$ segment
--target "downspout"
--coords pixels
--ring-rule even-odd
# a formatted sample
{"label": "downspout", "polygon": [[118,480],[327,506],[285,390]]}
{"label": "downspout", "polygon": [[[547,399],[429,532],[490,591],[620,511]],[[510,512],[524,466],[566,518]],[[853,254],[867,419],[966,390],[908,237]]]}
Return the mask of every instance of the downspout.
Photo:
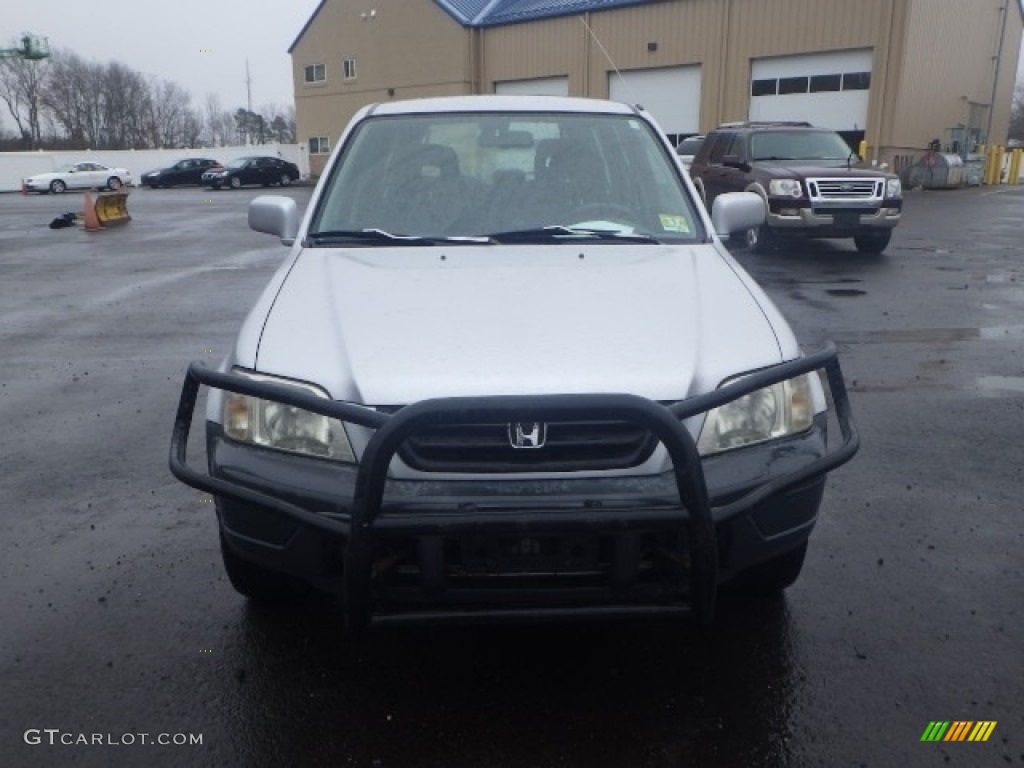
{"label": "downspout", "polygon": [[891,60],[893,56],[893,38],[897,3],[904,2],[912,2],[912,0],[894,0],[890,6],[890,12],[886,37],[885,56],[880,86],[877,92],[878,97],[875,112],[875,127],[873,140],[867,144],[871,150],[871,159],[877,162],[879,158],[879,149],[882,144],[883,126],[883,120],[887,107],[887,89]]}
{"label": "downspout", "polygon": [[1008,5],[1008,0],[1004,0],[1004,3],[1000,7],[1002,14],[996,52],[993,61],[993,81],[988,113],[988,120],[986,132],[986,142],[990,147],[992,144],[992,127],[994,116],[995,102],[997,94],[998,79],[1000,67],[1003,44],[1007,19]]}
{"label": "downspout", "polygon": [[[716,109],[716,119],[712,125],[718,125],[726,120],[724,111],[725,107],[725,96],[727,88],[727,82],[729,55],[729,42],[731,34],[731,20],[732,0],[725,0],[723,7],[722,36],[721,47],[722,53],[718,92],[718,101]],[[746,119],[749,119],[749,83],[748,81],[747,108]]]}
{"label": "downspout", "polygon": [[[583,69],[582,96],[587,97],[593,97],[590,91],[591,71],[591,50],[592,46],[591,37],[589,33],[591,14],[589,10],[584,13],[584,44]],[[603,98],[608,98],[611,93],[606,93]]]}

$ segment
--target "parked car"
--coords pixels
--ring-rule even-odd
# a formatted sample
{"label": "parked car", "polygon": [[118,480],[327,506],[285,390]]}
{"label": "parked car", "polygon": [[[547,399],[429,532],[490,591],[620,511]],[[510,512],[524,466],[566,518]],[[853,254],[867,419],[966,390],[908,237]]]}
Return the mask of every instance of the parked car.
{"label": "parked car", "polygon": [[[290,196],[260,196],[249,207],[249,224],[291,246],[288,256],[245,320],[237,341],[216,371],[193,362],[182,391],[171,443],[171,469],[178,478],[215,496],[224,566],[235,589],[254,600],[284,599],[299,583],[340,594],[349,627],[359,631],[376,622],[686,613],[710,622],[719,583],[763,594],[780,591],[797,579],[819,510],[827,471],[850,459],[858,445],[834,345],[805,357],[776,306],[724,248],[720,237],[758,225],[766,215],[756,193],[718,194],[709,217],[659,128],[643,109],[605,101],[544,97],[472,96],[377,104],[356,113],[328,163],[303,217]],[[190,468],[185,448],[200,385],[208,386],[205,471]],[[843,447],[826,450],[827,406],[820,370],[827,369]]]}
{"label": "parked car", "polygon": [[171,187],[179,185],[198,185],[203,183],[202,176],[205,171],[223,167],[218,161],[207,158],[185,158],[168,167],[151,171],[142,175],[141,183],[155,189],[162,187]]}
{"label": "parked car", "polygon": [[46,193],[62,193],[69,189],[96,188],[118,189],[131,182],[131,174],[128,169],[121,167],[112,167],[92,162],[78,162],[61,166],[55,171],[33,175],[23,180],[23,188],[27,191]]}
{"label": "parked car", "polygon": [[701,133],[684,139],[676,146],[676,152],[683,164],[688,168],[697,152],[703,143],[705,138]]}
{"label": "parked car", "polygon": [[859,252],[880,253],[889,245],[892,231],[900,222],[903,199],[899,176],[873,167],[867,167],[837,132],[802,122],[750,122],[725,124],[709,134],[690,165],[690,175],[709,205],[722,193],[741,190],[755,191],[768,205],[767,221],[746,231],[746,244],[757,253],[783,245],[787,238],[853,238]]}
{"label": "parked car", "polygon": [[296,164],[274,157],[256,156],[239,158],[228,162],[224,167],[207,170],[202,175],[202,183],[216,189],[227,187],[234,189],[247,185],[259,185],[268,186],[275,184],[286,187],[301,176]]}

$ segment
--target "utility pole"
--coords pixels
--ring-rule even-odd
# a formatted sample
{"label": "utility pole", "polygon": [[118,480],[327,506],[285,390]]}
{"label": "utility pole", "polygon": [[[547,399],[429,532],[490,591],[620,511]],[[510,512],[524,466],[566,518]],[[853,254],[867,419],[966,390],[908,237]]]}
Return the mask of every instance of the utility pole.
{"label": "utility pole", "polygon": [[252,101],[251,78],[248,58],[246,61],[246,81],[245,79],[247,90],[247,109],[251,114],[252,110]]}

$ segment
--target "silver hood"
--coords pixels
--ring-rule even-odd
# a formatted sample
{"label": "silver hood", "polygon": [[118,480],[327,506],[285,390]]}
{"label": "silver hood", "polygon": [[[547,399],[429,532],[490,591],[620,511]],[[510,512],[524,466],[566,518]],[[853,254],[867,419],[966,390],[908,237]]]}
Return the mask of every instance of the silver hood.
{"label": "silver hood", "polygon": [[317,383],[335,399],[375,405],[401,405],[433,397],[522,394],[624,392],[659,400],[676,400],[717,387],[724,378],[781,361],[779,342],[766,314],[731,266],[706,244],[698,247],[576,244],[557,246],[463,246],[420,248],[306,249],[298,256],[269,312],[258,346],[256,370]]}

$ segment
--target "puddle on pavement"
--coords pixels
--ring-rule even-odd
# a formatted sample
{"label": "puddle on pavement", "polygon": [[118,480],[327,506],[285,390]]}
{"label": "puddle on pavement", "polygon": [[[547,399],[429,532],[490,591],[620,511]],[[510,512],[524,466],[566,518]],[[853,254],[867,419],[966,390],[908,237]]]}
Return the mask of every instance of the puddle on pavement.
{"label": "puddle on pavement", "polygon": [[840,289],[826,289],[826,293],[833,296],[845,297],[849,297],[866,295],[866,291],[859,289],[842,288]]}
{"label": "puddle on pavement", "polygon": [[979,377],[976,381],[978,388],[988,391],[1024,393],[1024,377],[994,376],[987,376],[983,377]]}
{"label": "puddle on pavement", "polygon": [[1018,282],[1019,276],[1017,272],[1011,271],[1002,271],[986,275],[986,282],[990,283],[1001,284],[1013,283]]}
{"label": "puddle on pavement", "polygon": [[852,332],[837,332],[835,336],[837,343],[852,344],[891,343],[947,343],[976,340],[1014,340],[1024,338],[1024,324],[1015,326],[998,326],[979,328],[946,328],[883,330]]}

